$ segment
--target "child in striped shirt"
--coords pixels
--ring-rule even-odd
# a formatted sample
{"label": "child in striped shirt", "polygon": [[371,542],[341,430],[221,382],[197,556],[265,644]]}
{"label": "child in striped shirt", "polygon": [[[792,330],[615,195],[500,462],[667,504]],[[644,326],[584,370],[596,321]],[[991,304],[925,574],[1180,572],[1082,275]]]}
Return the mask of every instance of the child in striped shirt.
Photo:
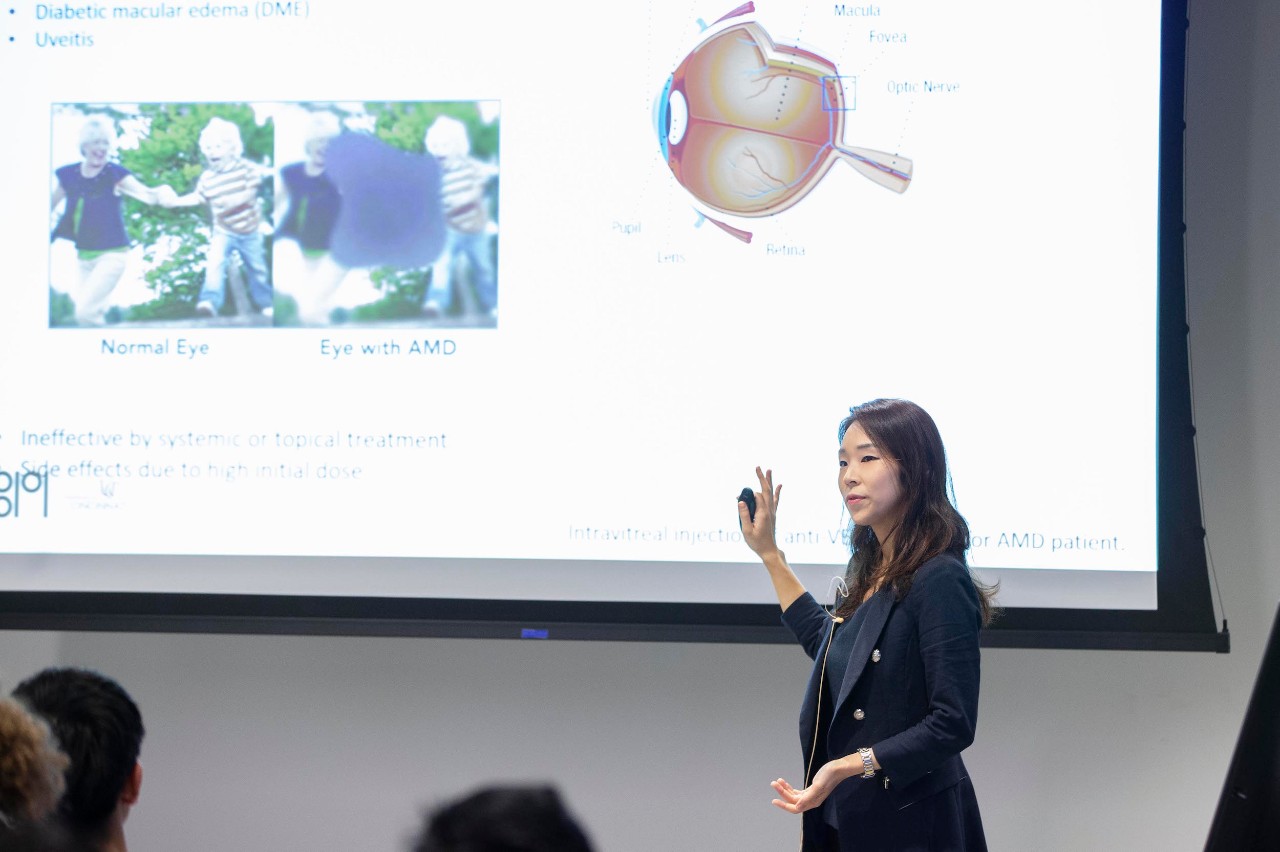
{"label": "child in striped shirt", "polygon": [[212,317],[220,313],[225,297],[225,279],[231,254],[238,254],[247,274],[250,298],[255,309],[268,318],[272,316],[273,291],[266,265],[259,192],[265,176],[260,168],[243,157],[244,149],[239,127],[231,121],[214,116],[200,133],[199,146],[209,166],[200,176],[194,191],[183,196],[162,197],[160,204],[169,207],[208,204],[212,217],[212,230],[206,263],[206,278],[197,301],[197,315]]}

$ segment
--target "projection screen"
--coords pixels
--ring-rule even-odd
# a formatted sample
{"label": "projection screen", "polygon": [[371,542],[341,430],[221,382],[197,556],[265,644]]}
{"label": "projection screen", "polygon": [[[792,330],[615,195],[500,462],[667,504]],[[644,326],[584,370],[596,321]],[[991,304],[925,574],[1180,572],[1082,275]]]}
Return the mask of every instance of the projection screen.
{"label": "projection screen", "polygon": [[242,5],[182,1],[133,5],[42,3],[16,6],[4,54],[7,189],[0,201],[7,258],[0,327],[0,625],[80,629],[227,630],[771,641],[783,638],[767,577],[740,539],[734,498],[761,464],[785,484],[778,536],[807,586],[828,601],[849,554],[836,474],[836,425],[851,405],[877,397],[908,397],[932,412],[947,443],[957,502],[974,532],[969,562],[999,589],[1005,615],[987,635],[992,644],[1221,649],[1205,578],[1187,386],[1181,204],[1184,3],[937,2],[693,4],[656,1],[609,10],[583,4],[422,4],[301,0]]}

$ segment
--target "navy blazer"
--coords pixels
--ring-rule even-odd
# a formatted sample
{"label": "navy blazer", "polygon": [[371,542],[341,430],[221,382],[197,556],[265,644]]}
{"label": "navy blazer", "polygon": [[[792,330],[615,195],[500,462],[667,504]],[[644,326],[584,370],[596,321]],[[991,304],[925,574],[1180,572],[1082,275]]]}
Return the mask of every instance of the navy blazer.
{"label": "navy blazer", "polygon": [[[985,849],[980,817],[960,752],[973,741],[977,718],[980,669],[979,631],[983,622],[978,593],[963,562],[947,554],[929,560],[917,570],[911,588],[900,601],[889,587],[882,588],[862,605],[867,610],[849,660],[826,659],[827,667],[844,666],[844,677],[833,707],[824,708],[823,661],[833,633],[833,618],[806,592],[781,615],[815,665],[801,707],[800,732],[808,785],[824,756],[829,760],[855,753],[859,747],[872,747],[882,768],[873,779],[848,778],[832,791],[826,807],[834,807],[842,849]],[[805,813],[803,851],[821,849],[827,830],[820,808]],[[816,731],[820,714],[830,721],[827,731]],[[813,767],[807,764],[816,750]]]}

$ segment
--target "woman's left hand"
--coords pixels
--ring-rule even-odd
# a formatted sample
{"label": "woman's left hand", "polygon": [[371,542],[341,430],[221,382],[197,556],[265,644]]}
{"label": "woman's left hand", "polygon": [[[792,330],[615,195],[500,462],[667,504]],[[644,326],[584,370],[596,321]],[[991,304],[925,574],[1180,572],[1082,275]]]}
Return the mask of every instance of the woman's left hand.
{"label": "woman's left hand", "polygon": [[846,759],[837,759],[824,764],[815,775],[811,784],[803,790],[797,790],[782,778],[778,779],[770,784],[780,797],[771,802],[776,806],[795,815],[820,806],[839,783],[855,774],[846,764]]}

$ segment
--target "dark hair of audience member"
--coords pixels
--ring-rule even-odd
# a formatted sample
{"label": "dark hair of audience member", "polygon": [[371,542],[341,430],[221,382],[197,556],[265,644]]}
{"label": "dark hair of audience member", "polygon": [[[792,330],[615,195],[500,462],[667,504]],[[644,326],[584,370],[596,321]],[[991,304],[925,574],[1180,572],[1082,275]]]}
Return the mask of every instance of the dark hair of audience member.
{"label": "dark hair of audience member", "polygon": [[69,829],[80,837],[94,837],[106,829],[137,763],[144,732],[140,711],[127,692],[114,681],[98,673],[75,668],[51,668],[40,672],[19,684],[13,694],[36,714],[48,722],[71,763],[66,773],[66,789],[58,809],[59,815]]}
{"label": "dark hair of audience member", "polygon": [[510,786],[483,789],[439,807],[429,815],[423,832],[413,852],[592,852],[592,848],[584,832],[564,806],[556,790],[547,786]]}
{"label": "dark hair of audience member", "polygon": [[59,825],[47,823],[23,823],[10,826],[0,822],[0,849],[4,852],[93,852],[90,848],[71,836]]}

